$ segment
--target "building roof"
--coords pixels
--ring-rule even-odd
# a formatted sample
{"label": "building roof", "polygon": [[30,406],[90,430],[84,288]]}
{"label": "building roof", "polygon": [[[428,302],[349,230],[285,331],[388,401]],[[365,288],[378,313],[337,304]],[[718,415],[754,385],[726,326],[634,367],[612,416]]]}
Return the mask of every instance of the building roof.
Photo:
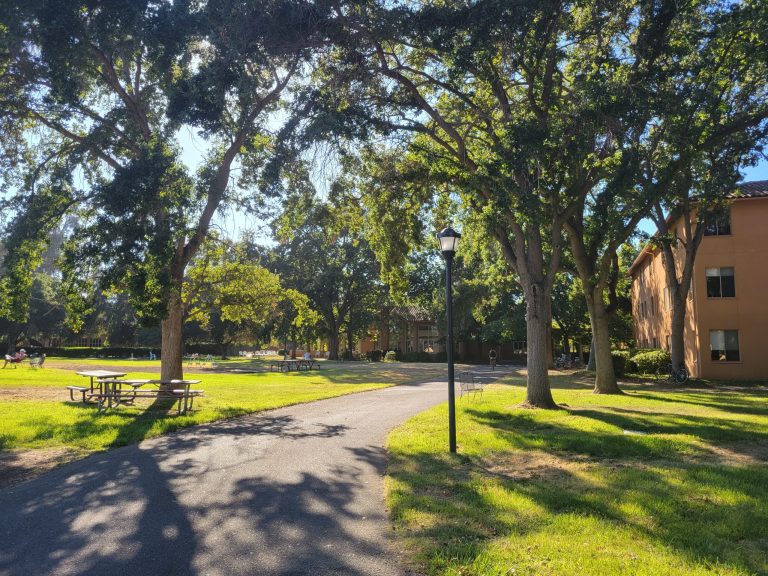
{"label": "building roof", "polygon": [[731,199],[748,198],[755,198],[768,197],[768,180],[758,181],[748,182],[740,184],[736,190],[728,194],[726,197]]}
{"label": "building roof", "polygon": [[[726,195],[726,198],[734,200],[740,199],[759,198],[768,198],[768,180],[762,180],[760,181],[745,182],[738,185],[736,189]],[[638,255],[628,270],[628,274],[632,275],[644,259],[653,249],[651,243],[647,243]]]}
{"label": "building roof", "polygon": [[395,316],[407,321],[420,322],[432,322],[433,320],[425,310],[418,306],[412,305],[410,306],[398,306],[391,309],[392,316]]}

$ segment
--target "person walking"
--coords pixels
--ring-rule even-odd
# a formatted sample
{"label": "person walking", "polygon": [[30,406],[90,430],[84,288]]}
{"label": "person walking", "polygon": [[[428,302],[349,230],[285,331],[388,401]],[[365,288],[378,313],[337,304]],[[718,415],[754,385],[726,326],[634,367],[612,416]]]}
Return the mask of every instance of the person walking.
{"label": "person walking", "polygon": [[490,367],[491,365],[492,370],[495,370],[496,365],[497,355],[496,351],[492,348],[489,353]]}

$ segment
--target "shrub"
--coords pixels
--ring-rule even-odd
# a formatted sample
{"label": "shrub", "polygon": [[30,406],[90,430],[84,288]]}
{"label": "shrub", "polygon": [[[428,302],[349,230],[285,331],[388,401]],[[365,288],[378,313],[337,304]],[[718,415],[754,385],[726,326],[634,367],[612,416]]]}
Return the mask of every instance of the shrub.
{"label": "shrub", "polygon": [[429,353],[421,351],[415,352],[407,352],[402,355],[402,360],[405,362],[430,362],[432,359]]}
{"label": "shrub", "polygon": [[396,362],[397,360],[397,355],[395,351],[393,350],[389,350],[391,351],[387,351],[384,357],[384,361],[387,362]]}
{"label": "shrub", "polygon": [[284,349],[279,349],[277,352],[277,354],[281,356],[285,356],[287,353],[288,352]]}
{"label": "shrub", "polygon": [[653,351],[642,352],[632,357],[632,360],[637,368],[638,372],[646,374],[651,374],[656,372],[660,368],[667,364],[671,361],[669,353],[663,350],[651,350]]}
{"label": "shrub", "polygon": [[624,376],[627,370],[627,365],[629,361],[629,351],[623,350],[613,350],[611,353],[615,375],[618,377]]}
{"label": "shrub", "polygon": [[28,353],[40,354],[44,353],[48,356],[55,356],[69,358],[87,358],[91,357],[110,358],[128,358],[132,355],[136,358],[147,358],[151,349],[159,358],[160,354],[160,346],[150,347],[41,347],[25,346]]}
{"label": "shrub", "polygon": [[366,359],[367,359],[373,362],[380,362],[382,359],[382,354],[383,354],[381,350],[374,350],[367,352],[365,355]]}

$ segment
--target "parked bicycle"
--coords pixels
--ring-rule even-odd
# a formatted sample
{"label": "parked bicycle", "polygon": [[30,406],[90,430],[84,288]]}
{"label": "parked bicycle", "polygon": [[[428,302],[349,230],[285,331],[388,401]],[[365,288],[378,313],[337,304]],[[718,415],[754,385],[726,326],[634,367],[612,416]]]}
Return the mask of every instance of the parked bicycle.
{"label": "parked bicycle", "polygon": [[554,364],[555,368],[560,369],[577,369],[582,367],[580,359],[579,357],[574,358],[566,354],[562,354],[561,356],[555,359]]}
{"label": "parked bicycle", "polygon": [[657,381],[666,382],[672,384],[684,384],[690,376],[684,366],[676,370],[671,363],[667,364],[662,366],[656,371],[656,377]]}

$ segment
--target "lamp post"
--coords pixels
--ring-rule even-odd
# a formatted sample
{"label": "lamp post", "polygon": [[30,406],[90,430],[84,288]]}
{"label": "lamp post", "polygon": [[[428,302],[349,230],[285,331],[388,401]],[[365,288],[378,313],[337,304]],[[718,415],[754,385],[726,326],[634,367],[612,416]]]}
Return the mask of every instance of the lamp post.
{"label": "lamp post", "polygon": [[446,348],[448,371],[449,419],[449,448],[451,453],[456,453],[456,428],[455,405],[455,385],[453,353],[452,282],[452,262],[462,235],[449,227],[444,229],[437,234],[441,250],[446,262],[446,307],[447,325]]}

